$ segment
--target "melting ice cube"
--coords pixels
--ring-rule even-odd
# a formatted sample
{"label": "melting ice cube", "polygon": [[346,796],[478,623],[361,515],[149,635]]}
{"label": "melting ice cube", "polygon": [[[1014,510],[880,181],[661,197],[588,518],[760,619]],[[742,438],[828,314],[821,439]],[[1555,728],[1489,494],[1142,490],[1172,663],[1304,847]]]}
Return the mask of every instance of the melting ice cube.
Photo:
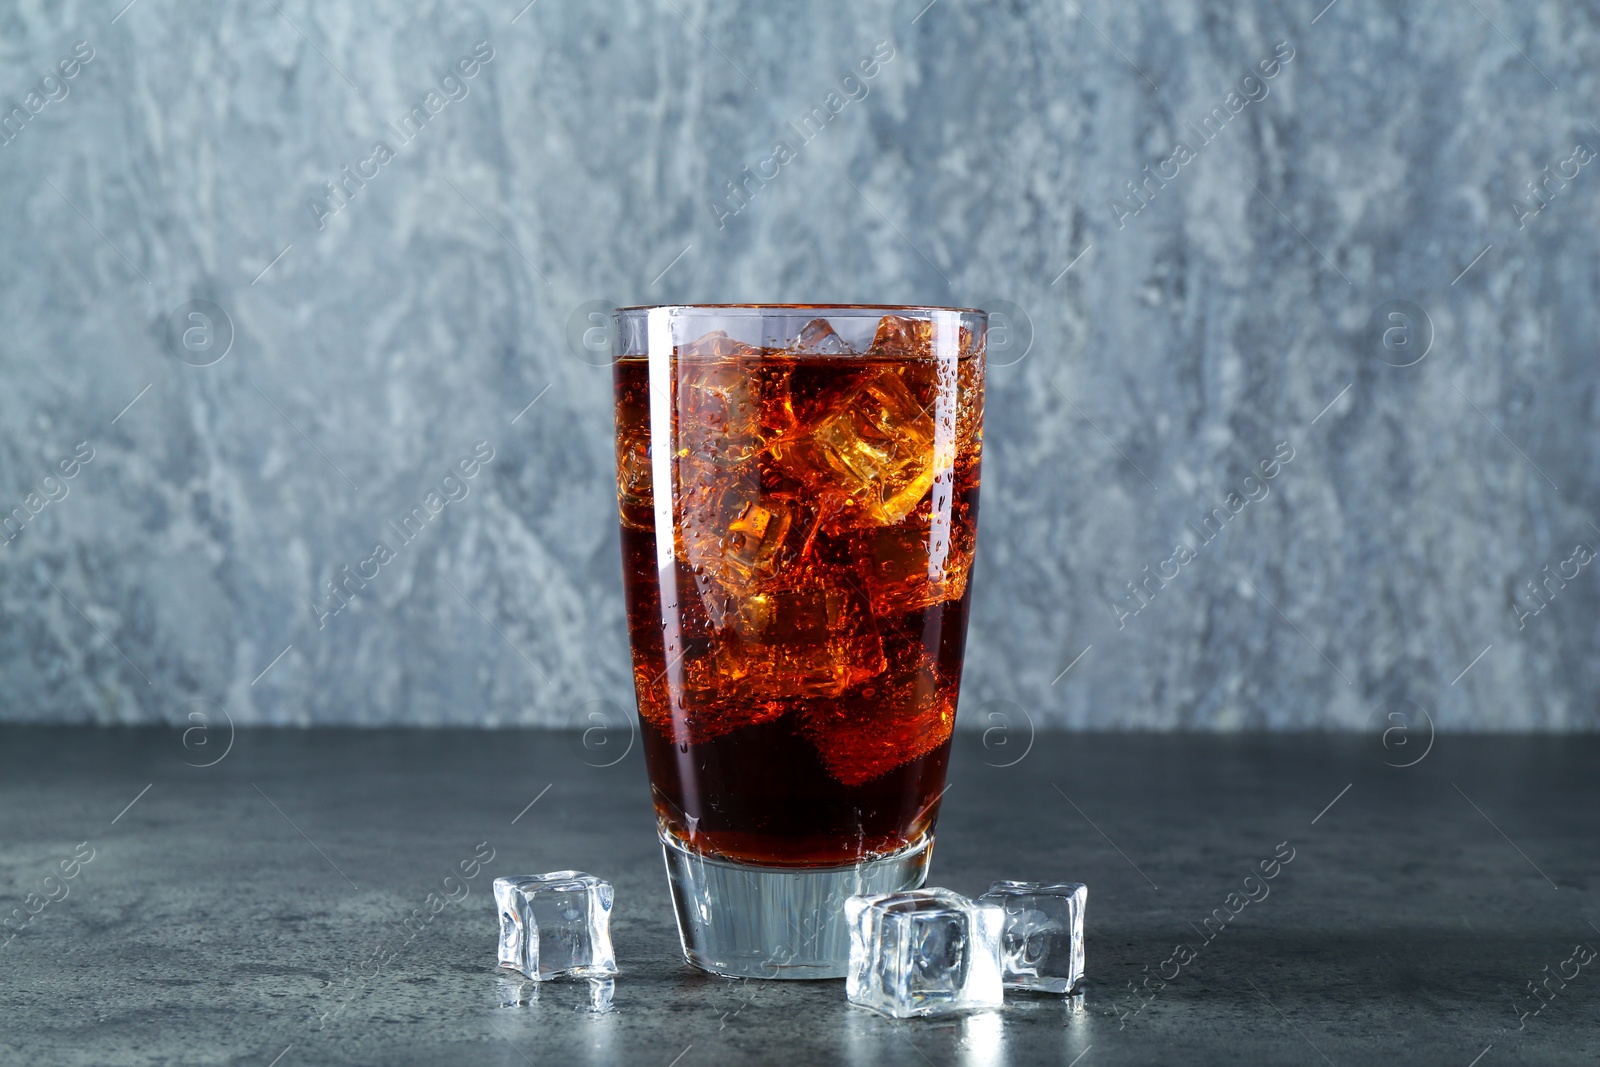
{"label": "melting ice cube", "polygon": [[1000,907],[977,903],[946,889],[931,888],[887,894],[850,897],[844,905],[851,942],[846,991],[849,1002],[895,1018],[1000,1008],[1003,995],[999,946],[1003,917]]}
{"label": "melting ice cube", "polygon": [[1083,930],[1087,891],[1082,883],[1046,884],[1012,881],[996,881],[979,901],[1003,907],[1005,918],[1003,944],[1004,984],[1009,988],[1055,993],[1070,993],[1084,975],[1084,943]]}
{"label": "melting ice cube", "polygon": [[493,886],[500,922],[499,965],[514,969],[537,981],[567,976],[598,978],[618,973],[609,933],[609,921],[614,895],[611,884],[589,874],[569,870],[528,877],[498,877]]}

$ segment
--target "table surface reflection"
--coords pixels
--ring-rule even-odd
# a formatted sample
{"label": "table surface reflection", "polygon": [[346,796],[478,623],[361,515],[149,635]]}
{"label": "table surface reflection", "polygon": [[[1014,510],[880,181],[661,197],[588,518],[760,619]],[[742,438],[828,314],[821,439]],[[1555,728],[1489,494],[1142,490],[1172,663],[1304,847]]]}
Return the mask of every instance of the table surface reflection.
{"label": "table surface reflection", "polygon": [[[603,757],[573,734],[514,731],[232,731],[220,724],[204,739],[173,730],[0,728],[0,920],[0,1060],[23,1063],[414,1064],[865,1064],[1362,1063],[1595,1063],[1600,1040],[1600,961],[1583,967],[1578,946],[1600,946],[1600,739],[1442,736],[1410,767],[1375,736],[1040,735],[1032,739],[958,734],[931,882],[975,894],[999,877],[1088,883],[1087,990],[1078,998],[1012,997],[1003,1012],[897,1023],[846,1005],[842,982],[744,982],[697,973],[681,961],[638,750]],[[496,968],[492,877],[570,867],[615,883],[614,939],[622,972],[613,982],[531,983]],[[1293,855],[1268,882],[1245,880],[1287,850]]]}

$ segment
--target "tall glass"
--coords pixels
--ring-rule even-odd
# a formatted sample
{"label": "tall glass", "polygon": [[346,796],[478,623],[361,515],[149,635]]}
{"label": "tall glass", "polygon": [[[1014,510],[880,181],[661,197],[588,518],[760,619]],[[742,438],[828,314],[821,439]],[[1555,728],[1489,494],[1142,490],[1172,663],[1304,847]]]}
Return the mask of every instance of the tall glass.
{"label": "tall glass", "polygon": [[944,780],[962,666],[978,506],[986,317],[982,311],[918,307],[710,305],[624,308],[617,311],[615,386],[618,491],[626,599],[643,745],[684,952],[691,963],[712,972],[745,977],[817,978],[842,976],[849,952],[841,905],[853,893],[894,891],[923,884]]}

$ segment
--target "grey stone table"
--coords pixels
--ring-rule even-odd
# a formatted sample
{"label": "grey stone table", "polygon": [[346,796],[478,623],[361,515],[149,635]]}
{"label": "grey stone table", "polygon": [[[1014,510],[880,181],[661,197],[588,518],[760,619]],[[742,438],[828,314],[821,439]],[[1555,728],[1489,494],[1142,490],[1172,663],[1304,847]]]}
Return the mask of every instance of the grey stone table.
{"label": "grey stone table", "polygon": [[[1427,739],[1383,749],[1370,737],[1053,735],[984,749],[977,735],[959,735],[934,863],[934,882],[974,893],[996,876],[1077,879],[1089,883],[1087,992],[1074,999],[1011,999],[1003,1013],[895,1024],[846,1005],[841,982],[745,983],[696,973],[680,959],[637,750],[609,766],[567,734],[511,732],[241,731],[0,729],[0,914],[16,932],[0,949],[0,1062],[191,1065],[628,1063],[652,1066],[823,1061],[882,1065],[1190,1063],[1593,1063],[1600,1054],[1600,962],[1573,963],[1575,945],[1600,946],[1599,740],[1440,736],[1415,766]],[[608,876],[617,887],[614,935],[622,968],[607,1012],[587,984],[534,986],[496,971],[491,878],[569,866]],[[1244,880],[1264,860],[1293,853],[1270,882]]]}

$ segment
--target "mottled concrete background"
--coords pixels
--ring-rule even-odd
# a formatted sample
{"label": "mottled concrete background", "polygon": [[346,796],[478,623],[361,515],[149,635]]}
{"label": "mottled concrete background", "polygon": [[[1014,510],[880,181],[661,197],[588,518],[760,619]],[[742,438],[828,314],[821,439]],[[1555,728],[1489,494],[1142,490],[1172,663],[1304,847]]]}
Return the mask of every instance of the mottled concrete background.
{"label": "mottled concrete background", "polygon": [[[609,373],[588,311],[614,303],[813,300],[980,304],[1009,311],[989,380],[984,500],[962,724],[1016,740],[1024,727],[1353,728],[1569,730],[1600,726],[1596,385],[1600,8],[1503,0],[1073,3],[718,4],[681,0],[605,4],[193,3],[110,0],[0,5],[0,516],[0,718],[74,722],[189,721],[190,712],[245,723],[570,723],[630,699],[614,514]],[[477,449],[477,472],[345,609],[324,591]]]}

